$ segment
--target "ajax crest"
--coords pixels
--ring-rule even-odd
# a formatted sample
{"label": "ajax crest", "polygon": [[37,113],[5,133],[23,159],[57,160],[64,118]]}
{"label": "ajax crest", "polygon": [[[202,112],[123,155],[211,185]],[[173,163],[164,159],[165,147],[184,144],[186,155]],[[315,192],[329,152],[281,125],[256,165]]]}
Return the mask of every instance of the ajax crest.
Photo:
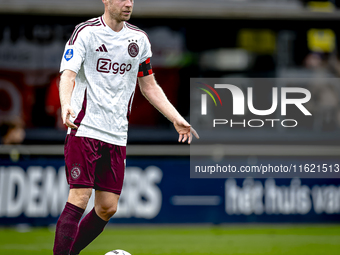
{"label": "ajax crest", "polygon": [[76,166],[72,168],[71,173],[71,177],[74,179],[78,179],[81,173],[81,171],[79,167]]}
{"label": "ajax crest", "polygon": [[135,42],[131,42],[128,46],[128,52],[131,57],[136,57],[138,55],[139,51],[139,47]]}

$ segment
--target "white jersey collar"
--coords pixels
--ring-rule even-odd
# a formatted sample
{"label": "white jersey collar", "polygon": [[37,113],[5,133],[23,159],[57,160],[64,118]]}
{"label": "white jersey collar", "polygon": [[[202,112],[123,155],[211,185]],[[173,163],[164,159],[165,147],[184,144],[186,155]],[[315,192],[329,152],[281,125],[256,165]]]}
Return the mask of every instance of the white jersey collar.
{"label": "white jersey collar", "polygon": [[106,23],[104,19],[104,18],[103,14],[100,18],[101,21],[105,29],[110,33],[114,35],[117,35],[123,33],[126,29],[126,24],[127,23],[123,22],[123,28],[118,32],[115,31],[110,28]]}

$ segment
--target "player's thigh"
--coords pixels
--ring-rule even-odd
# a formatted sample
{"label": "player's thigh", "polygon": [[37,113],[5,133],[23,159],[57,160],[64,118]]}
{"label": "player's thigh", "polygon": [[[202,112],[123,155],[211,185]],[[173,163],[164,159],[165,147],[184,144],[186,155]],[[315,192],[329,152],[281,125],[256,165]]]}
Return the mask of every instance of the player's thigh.
{"label": "player's thigh", "polygon": [[90,198],[92,193],[92,188],[73,188],[69,190],[68,202],[79,207],[83,209],[85,209]]}
{"label": "player's thigh", "polygon": [[67,135],[65,146],[65,166],[67,181],[71,188],[93,188],[95,180],[95,172],[96,166],[98,159],[102,156],[98,153],[99,147],[99,142],[98,140],[85,137],[79,137],[72,135]]}
{"label": "player's thigh", "polygon": [[120,195],[123,185],[125,170],[126,148],[125,146],[120,146],[106,143],[102,142],[101,153],[101,157],[96,164],[95,179],[94,189],[97,190],[105,191],[113,193]]}
{"label": "player's thigh", "polygon": [[118,203],[120,195],[110,192],[106,191],[96,190],[95,193],[95,201],[94,201],[96,213],[102,218],[104,217],[108,217],[109,218],[113,216],[117,210]]}

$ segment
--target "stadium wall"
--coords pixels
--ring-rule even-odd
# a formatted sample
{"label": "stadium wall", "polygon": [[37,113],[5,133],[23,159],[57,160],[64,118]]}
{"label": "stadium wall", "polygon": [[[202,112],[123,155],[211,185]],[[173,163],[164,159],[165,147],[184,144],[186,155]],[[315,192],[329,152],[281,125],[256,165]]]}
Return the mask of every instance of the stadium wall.
{"label": "stadium wall", "polygon": [[[111,221],[111,223],[211,223],[215,224],[241,222],[340,222],[340,178],[326,179],[302,179],[298,178],[288,179],[256,179],[250,178],[236,179],[230,178],[220,179],[190,179],[190,161],[188,155],[184,154],[183,146],[177,146],[177,153],[182,155],[175,155],[174,148],[159,156],[137,155],[132,148],[127,159],[126,176],[123,190],[117,213]],[[67,198],[68,188],[65,178],[65,169],[62,155],[58,155],[58,150],[50,150],[51,155],[21,155],[18,159],[2,158],[0,162],[0,225],[4,226],[20,224],[28,224],[36,226],[55,224]],[[283,160],[293,161],[297,164],[304,164],[311,158],[305,157],[299,157],[259,156],[260,161],[272,164],[282,164]],[[250,160],[247,156],[228,156],[228,162],[233,165]],[[324,162],[334,163],[337,157],[324,157]],[[93,196],[88,207],[89,211],[93,205]]]}

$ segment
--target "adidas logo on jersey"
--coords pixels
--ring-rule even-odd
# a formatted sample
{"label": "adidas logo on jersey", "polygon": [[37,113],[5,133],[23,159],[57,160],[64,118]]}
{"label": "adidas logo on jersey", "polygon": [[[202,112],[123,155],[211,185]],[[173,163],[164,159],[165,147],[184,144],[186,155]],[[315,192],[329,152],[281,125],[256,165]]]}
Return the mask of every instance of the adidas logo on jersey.
{"label": "adidas logo on jersey", "polygon": [[108,52],[108,51],[105,45],[103,44],[97,49],[95,50],[97,51],[104,52]]}

